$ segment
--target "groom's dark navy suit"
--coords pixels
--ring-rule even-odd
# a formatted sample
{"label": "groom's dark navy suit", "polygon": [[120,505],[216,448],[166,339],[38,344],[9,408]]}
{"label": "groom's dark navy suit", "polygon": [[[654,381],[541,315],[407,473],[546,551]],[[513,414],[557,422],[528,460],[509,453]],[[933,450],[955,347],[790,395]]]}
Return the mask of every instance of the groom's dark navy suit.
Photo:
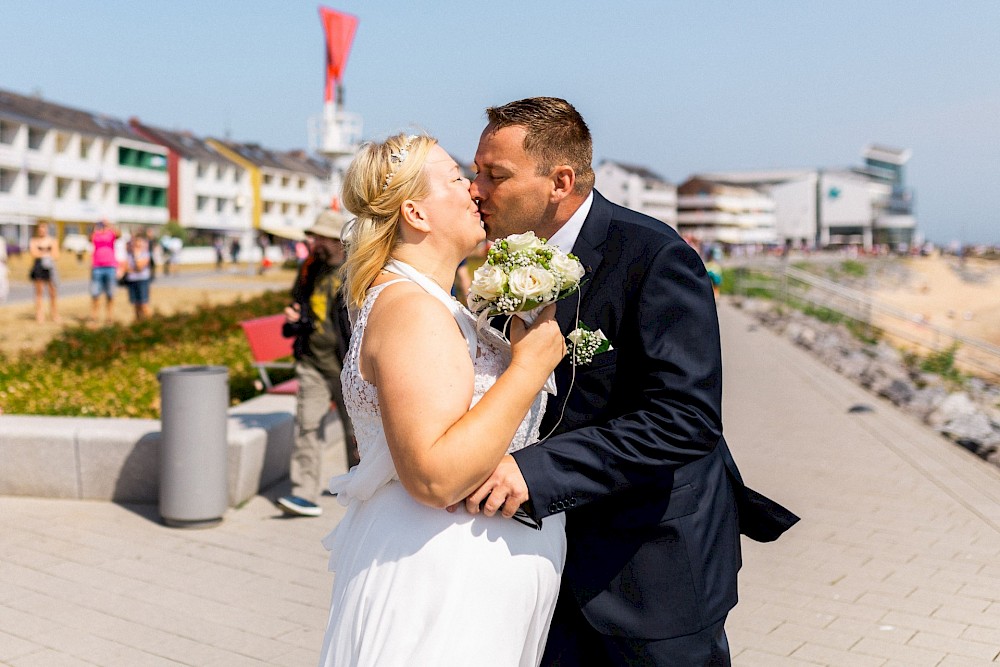
{"label": "groom's dark navy suit", "polygon": [[[722,371],[718,319],[710,280],[698,254],[665,223],[613,204],[595,191],[592,206],[572,251],[588,269],[581,291],[579,321],[606,334],[615,349],[596,356],[590,364],[578,366],[570,389],[571,366],[567,359],[556,370],[559,395],[551,398],[542,427],[544,435],[560,420],[553,436],[542,443],[513,454],[530,492],[529,510],[536,519],[567,510],[568,553],[560,605],[576,604],[589,625],[600,634],[654,641],[694,634],[722,621],[737,601],[737,572],[741,564],[740,531],[760,540],[774,539],[795,521],[797,517],[744,486],[724,440],[722,425]],[[560,301],[556,316],[565,333],[576,327],[576,296]]]}

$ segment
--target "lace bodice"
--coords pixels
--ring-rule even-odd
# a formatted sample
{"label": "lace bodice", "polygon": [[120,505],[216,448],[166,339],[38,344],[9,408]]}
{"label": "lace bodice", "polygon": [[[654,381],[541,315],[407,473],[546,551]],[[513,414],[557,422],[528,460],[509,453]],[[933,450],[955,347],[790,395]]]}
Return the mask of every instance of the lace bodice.
{"label": "lace bodice", "polygon": [[[375,302],[384,289],[398,281],[391,281],[370,289],[356,318],[341,376],[345,404],[352,420],[357,441],[361,462],[352,472],[331,481],[331,490],[347,502],[350,496],[364,498],[370,496],[379,486],[398,476],[392,466],[382,424],[377,389],[363,378],[360,369],[360,350],[362,346],[368,317]],[[475,377],[472,405],[479,401],[510,363],[510,344],[498,333],[489,326],[477,331],[477,353],[473,362]],[[545,393],[540,393],[528,414],[519,426],[507,452],[516,451],[536,441],[545,405]],[[474,326],[476,317],[466,309],[456,312],[456,317],[466,317]]]}

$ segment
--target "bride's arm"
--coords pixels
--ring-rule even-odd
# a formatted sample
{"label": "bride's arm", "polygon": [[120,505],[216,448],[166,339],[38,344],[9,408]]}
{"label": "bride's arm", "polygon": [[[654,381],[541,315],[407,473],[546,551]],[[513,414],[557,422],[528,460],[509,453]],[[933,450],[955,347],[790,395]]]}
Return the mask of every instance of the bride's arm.
{"label": "bride's arm", "polygon": [[[404,488],[420,503],[443,508],[462,500],[493,472],[542,386],[563,353],[562,336],[550,313],[525,333],[524,338],[514,345],[511,365],[471,410],[475,374],[465,341],[453,317],[441,303],[418,288],[402,285],[386,290],[376,302],[367,322],[361,353],[362,373],[377,386],[382,419],[392,459]],[[520,338],[520,329],[511,335]]]}

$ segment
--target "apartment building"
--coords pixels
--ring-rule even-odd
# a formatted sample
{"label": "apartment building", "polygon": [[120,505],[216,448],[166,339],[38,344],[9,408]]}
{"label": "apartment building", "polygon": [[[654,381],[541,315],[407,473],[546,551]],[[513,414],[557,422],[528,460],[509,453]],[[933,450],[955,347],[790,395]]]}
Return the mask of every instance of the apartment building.
{"label": "apartment building", "polygon": [[331,176],[331,168],[328,162],[299,151],[280,152],[267,149],[255,144],[209,139],[209,143],[223,155],[234,162],[247,172],[252,195],[251,226],[255,230],[286,238],[298,238],[303,231],[314,223],[317,215],[336,201]]}
{"label": "apartment building", "polygon": [[610,201],[625,207],[653,217],[675,228],[677,224],[677,188],[655,172],[645,167],[604,159],[595,170],[595,188]]}
{"label": "apartment building", "polygon": [[233,236],[245,234],[252,229],[253,191],[250,172],[218,150],[210,141],[188,132],[171,131],[147,125],[134,118],[129,123],[139,134],[167,148],[167,168],[169,179],[167,202],[169,217],[196,234]]}
{"label": "apartment building", "polygon": [[775,201],[769,196],[753,188],[716,183],[703,178],[692,177],[677,187],[677,229],[683,236],[692,238],[704,243],[713,242],[734,245],[774,244],[777,240],[776,229]]}
{"label": "apartment building", "polygon": [[0,233],[11,243],[24,248],[36,221],[52,222],[60,238],[68,232],[86,232],[97,219],[104,218],[124,228],[156,227],[168,221],[167,197],[168,177],[166,148],[139,135],[124,121],[110,116],[76,109],[31,96],[0,90]]}

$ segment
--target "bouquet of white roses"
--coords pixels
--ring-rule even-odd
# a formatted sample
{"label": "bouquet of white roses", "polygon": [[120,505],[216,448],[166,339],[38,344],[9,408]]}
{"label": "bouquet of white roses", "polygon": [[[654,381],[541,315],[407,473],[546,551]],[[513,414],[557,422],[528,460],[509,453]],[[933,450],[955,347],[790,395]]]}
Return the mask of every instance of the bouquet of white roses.
{"label": "bouquet of white roses", "polygon": [[482,317],[519,313],[526,314],[567,296],[577,290],[584,273],[584,268],[577,257],[546,244],[546,240],[530,232],[512,235],[494,242],[487,255],[486,262],[475,271],[469,294],[469,308]]}

